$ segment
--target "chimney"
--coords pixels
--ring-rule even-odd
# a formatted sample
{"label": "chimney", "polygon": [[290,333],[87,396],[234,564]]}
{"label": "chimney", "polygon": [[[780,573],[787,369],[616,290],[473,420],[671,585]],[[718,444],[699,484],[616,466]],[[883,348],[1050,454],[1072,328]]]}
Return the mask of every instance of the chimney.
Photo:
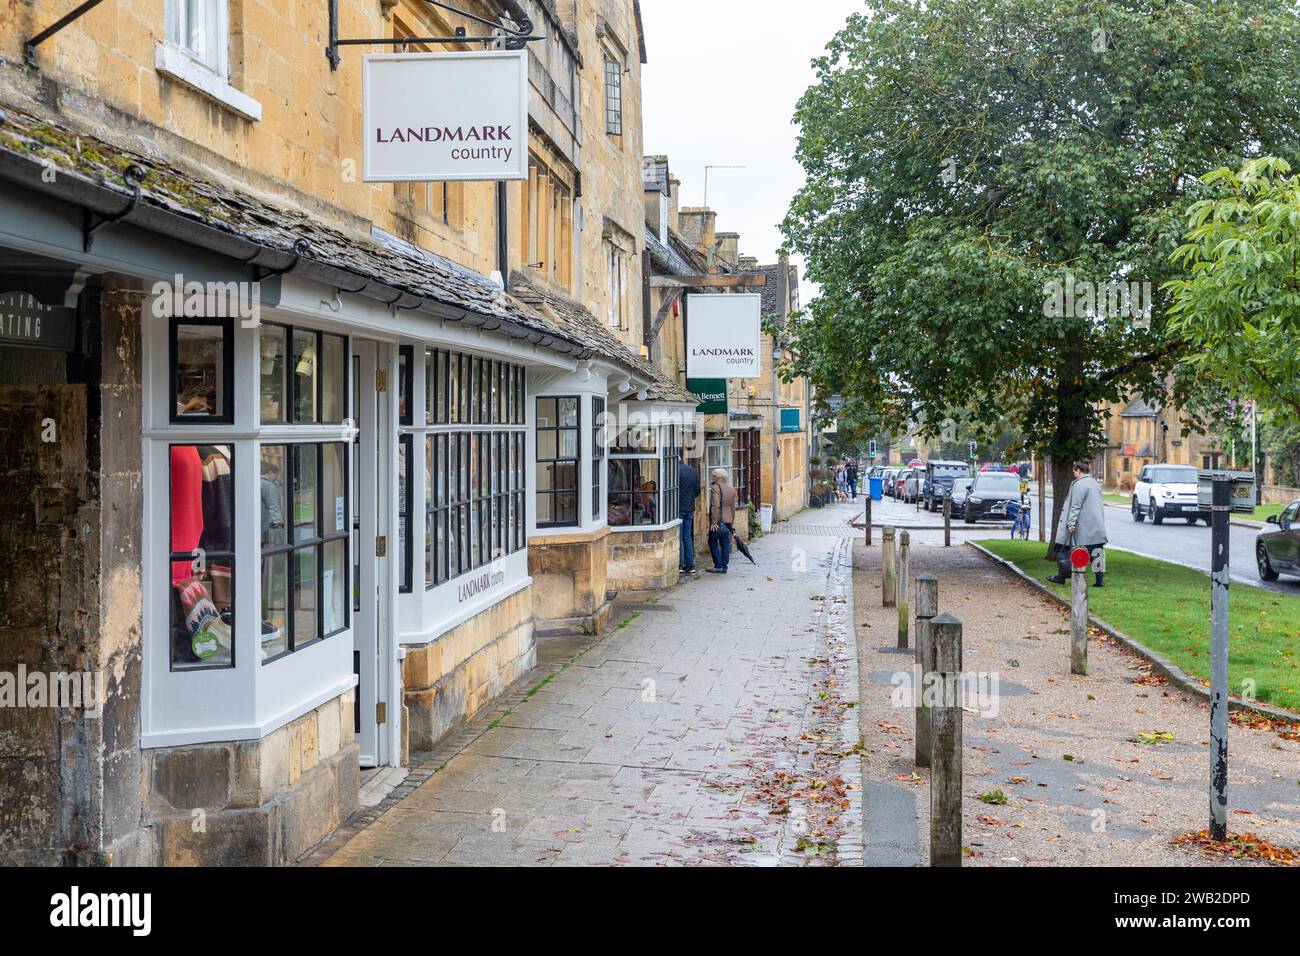
{"label": "chimney", "polygon": [[716,211],[702,207],[686,207],[679,211],[680,233],[687,243],[712,261],[716,239]]}
{"label": "chimney", "polygon": [[778,252],[778,258],[780,281],[779,293],[782,323],[787,318],[792,310],[791,303],[791,289],[790,285],[792,277],[798,273],[792,273],[788,251],[782,247]]}
{"label": "chimney", "polygon": [[667,241],[667,233],[670,222],[669,202],[667,194],[669,187],[668,161],[666,156],[644,156],[642,171],[646,223],[661,241]]}
{"label": "chimney", "polygon": [[723,232],[715,234],[718,245],[717,254],[718,264],[723,268],[729,270],[735,270],[739,256],[739,234],[734,232]]}
{"label": "chimney", "polygon": [[757,270],[759,264],[757,258],[752,256],[739,256],[737,262],[737,269],[742,272],[752,272]]}
{"label": "chimney", "polygon": [[679,208],[680,179],[672,175],[670,170],[668,182],[669,186],[668,197],[669,202],[668,213],[668,226],[674,231],[680,231]]}

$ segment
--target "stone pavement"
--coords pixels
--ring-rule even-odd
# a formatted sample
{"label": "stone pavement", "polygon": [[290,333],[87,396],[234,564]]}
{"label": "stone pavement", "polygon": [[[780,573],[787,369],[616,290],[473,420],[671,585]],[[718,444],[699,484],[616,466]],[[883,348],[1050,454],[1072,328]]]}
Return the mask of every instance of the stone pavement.
{"label": "stone pavement", "polygon": [[437,752],[418,763],[405,784],[340,847],[336,841],[307,861],[335,865],[742,865],[859,864],[862,851],[856,648],[851,632],[850,504],[805,512],[751,544],[757,567],[736,554],[727,576],[701,574],[650,600],[547,675],[542,667]]}

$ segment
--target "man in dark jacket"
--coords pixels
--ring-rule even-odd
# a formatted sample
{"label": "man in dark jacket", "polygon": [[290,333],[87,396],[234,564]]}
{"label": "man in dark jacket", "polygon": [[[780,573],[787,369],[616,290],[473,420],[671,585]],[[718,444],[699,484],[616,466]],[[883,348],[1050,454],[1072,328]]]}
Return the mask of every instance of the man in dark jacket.
{"label": "man in dark jacket", "polygon": [[856,459],[851,458],[847,459],[846,478],[854,501],[858,496],[858,486],[859,472]]}
{"label": "man in dark jacket", "polygon": [[695,561],[694,519],[697,500],[701,491],[700,480],[695,468],[687,462],[684,456],[679,462],[678,471],[680,534],[680,547],[679,572],[696,574]]}

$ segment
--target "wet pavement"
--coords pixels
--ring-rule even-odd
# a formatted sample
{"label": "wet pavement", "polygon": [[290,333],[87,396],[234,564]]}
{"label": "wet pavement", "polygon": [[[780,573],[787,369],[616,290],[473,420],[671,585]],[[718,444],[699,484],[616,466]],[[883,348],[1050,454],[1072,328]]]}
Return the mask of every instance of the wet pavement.
{"label": "wet pavement", "polygon": [[856,644],[853,639],[850,557],[852,504],[807,511],[751,545],[757,567],[737,555],[727,576],[701,574],[640,605],[597,640],[573,640],[556,654],[542,639],[538,654],[558,662],[541,668],[437,752],[415,762],[409,786],[325,860],[324,865],[825,865],[861,863],[862,847]]}

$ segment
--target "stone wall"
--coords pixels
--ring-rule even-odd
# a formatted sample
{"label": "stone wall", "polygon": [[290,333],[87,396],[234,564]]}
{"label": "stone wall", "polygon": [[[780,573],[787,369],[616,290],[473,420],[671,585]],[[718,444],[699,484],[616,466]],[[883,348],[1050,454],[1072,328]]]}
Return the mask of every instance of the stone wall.
{"label": "stone wall", "polygon": [[611,534],[609,549],[609,589],[616,592],[636,592],[661,590],[676,585],[679,576],[680,554],[680,532],[678,524],[666,529],[646,530],[614,530]]}
{"label": "stone wall", "polygon": [[359,754],[353,727],[354,690],[350,690],[257,740],[191,745],[143,751],[147,822],[156,832],[160,864],[172,866],[271,866],[292,862],[308,851],[358,808]]}
{"label": "stone wall", "polygon": [[431,751],[447,734],[473,717],[480,709],[535,666],[536,658],[533,612],[533,587],[525,588],[423,646],[409,648],[402,669],[408,747],[411,752]]}
{"label": "stone wall", "polygon": [[567,630],[593,634],[600,634],[609,618],[610,606],[607,595],[608,545],[611,532],[606,526],[594,532],[575,535],[536,536],[529,539],[529,573],[533,580],[534,614],[538,630]]}
{"label": "stone wall", "polygon": [[0,673],[91,674],[102,680],[102,712],[48,706],[0,709],[0,863],[38,865],[150,861],[153,847],[140,825],[139,715],[141,618],[139,563],[141,498],[140,469],[139,299],[133,294],[87,292],[80,298],[83,356],[0,348],[0,471],[7,493],[0,497]]}
{"label": "stone wall", "polygon": [[1288,505],[1293,501],[1300,498],[1300,488],[1265,484],[1262,489],[1262,500],[1264,504],[1279,504]]}

